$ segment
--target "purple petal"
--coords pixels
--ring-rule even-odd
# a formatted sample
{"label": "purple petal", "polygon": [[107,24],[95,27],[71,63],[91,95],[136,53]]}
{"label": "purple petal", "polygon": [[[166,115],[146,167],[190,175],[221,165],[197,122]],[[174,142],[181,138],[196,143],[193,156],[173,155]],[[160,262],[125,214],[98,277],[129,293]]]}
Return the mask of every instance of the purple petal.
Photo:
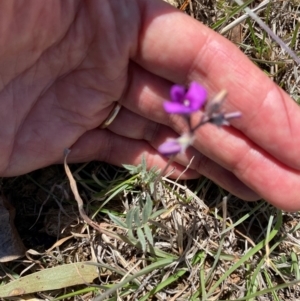
{"label": "purple petal", "polygon": [[184,86],[178,85],[173,85],[170,90],[171,103],[172,102],[177,103],[182,103],[185,97],[186,90]]}
{"label": "purple petal", "polygon": [[180,104],[167,101],[163,103],[164,108],[167,113],[174,114],[189,114],[194,111],[192,110],[191,109],[191,108],[182,104]]}
{"label": "purple petal", "polygon": [[196,111],[202,108],[206,101],[207,96],[207,92],[204,87],[195,82],[192,82],[189,87],[188,91],[185,96],[186,99],[190,101],[190,105],[189,106],[192,112]]}
{"label": "purple petal", "polygon": [[162,154],[166,156],[176,155],[177,154],[181,152],[182,148],[180,143],[175,139],[168,139],[167,141],[162,144],[158,147],[158,151]]}

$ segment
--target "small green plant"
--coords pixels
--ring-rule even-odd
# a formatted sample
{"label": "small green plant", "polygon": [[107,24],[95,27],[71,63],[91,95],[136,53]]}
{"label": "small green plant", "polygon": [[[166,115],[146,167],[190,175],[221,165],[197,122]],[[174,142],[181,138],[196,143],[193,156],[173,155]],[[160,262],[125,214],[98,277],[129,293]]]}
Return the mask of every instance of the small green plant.
{"label": "small green plant", "polygon": [[110,213],[108,214],[111,220],[118,226],[128,230],[128,238],[134,245],[139,246],[144,253],[146,250],[147,244],[153,248],[154,241],[152,231],[149,225],[150,220],[156,218],[158,214],[161,214],[162,212],[153,212],[153,203],[150,196],[147,191],[145,194],[145,199],[140,197],[137,204],[132,206],[126,214],[125,222],[121,219],[114,215]]}
{"label": "small green plant", "polygon": [[147,170],[147,165],[145,156],[143,154],[142,159],[140,164],[136,166],[132,165],[123,164],[123,167],[127,170],[128,170],[129,174],[133,175],[137,175],[136,180],[136,184],[142,186],[144,190],[150,189],[149,190],[151,195],[152,194],[154,193],[154,183],[159,173],[159,172],[156,167],[153,167],[149,170]]}
{"label": "small green plant", "polygon": [[142,155],[142,161],[138,166],[128,165],[123,165],[125,169],[129,171],[129,174],[136,176],[135,181],[135,186],[139,186],[141,189],[135,196],[125,215],[123,219],[111,213],[108,213],[109,218],[119,227],[127,230],[128,238],[132,244],[140,248],[145,253],[147,249],[147,245],[149,246],[148,250],[154,248],[154,244],[153,231],[155,231],[153,225],[156,218],[167,210],[164,209],[158,210],[153,206],[152,196],[154,192],[154,186],[159,173],[155,167],[147,171],[146,160]]}

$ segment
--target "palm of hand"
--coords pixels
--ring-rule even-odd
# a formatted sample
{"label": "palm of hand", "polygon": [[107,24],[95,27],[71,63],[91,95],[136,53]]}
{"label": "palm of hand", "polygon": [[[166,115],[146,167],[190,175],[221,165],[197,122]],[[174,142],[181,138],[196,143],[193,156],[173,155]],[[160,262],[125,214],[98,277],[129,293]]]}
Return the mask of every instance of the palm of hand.
{"label": "palm of hand", "polygon": [[71,1],[63,4],[58,0],[50,3],[35,3],[24,8],[29,15],[21,14],[25,19],[20,18],[17,23],[8,16],[4,19],[6,28],[13,27],[12,31],[1,33],[0,40],[5,41],[5,55],[2,56],[0,73],[2,78],[0,131],[1,143],[1,151],[0,168],[2,176],[10,176],[24,173],[37,168],[61,161],[63,156],[63,151],[66,147],[70,147],[89,131],[98,127],[107,116],[112,108],[112,103],[119,99],[125,86],[127,78],[128,48],[125,44],[131,41],[124,41],[112,38],[113,32],[109,33],[104,30],[99,30],[100,25],[107,29],[114,24],[114,16],[108,16],[105,20],[99,21],[96,11],[92,11],[92,7]]}

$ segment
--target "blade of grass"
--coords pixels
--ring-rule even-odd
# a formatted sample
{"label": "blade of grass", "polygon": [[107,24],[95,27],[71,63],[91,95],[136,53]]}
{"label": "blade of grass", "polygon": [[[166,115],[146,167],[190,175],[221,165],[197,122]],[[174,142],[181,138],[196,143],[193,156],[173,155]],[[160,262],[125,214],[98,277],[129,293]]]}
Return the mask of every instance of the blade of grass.
{"label": "blade of grass", "polygon": [[[268,272],[268,270],[264,270],[263,272],[266,280],[268,284],[269,288],[273,288],[272,283],[272,281]],[[271,293],[273,297],[272,301],[273,300],[276,301],[280,301],[280,300],[275,292],[276,291],[271,291]]]}
{"label": "blade of grass", "polygon": [[291,271],[292,272],[294,273],[296,279],[299,280],[300,280],[300,276],[299,265],[297,256],[295,252],[291,252],[291,258],[292,262]]}
{"label": "blade of grass", "polygon": [[206,256],[203,252],[202,258],[201,256],[200,267],[200,281],[202,296],[202,300],[206,300],[207,298],[205,283],[206,283],[205,272],[205,262]]}
{"label": "blade of grass", "polygon": [[[300,280],[296,280],[288,283],[285,283],[277,285],[274,287],[262,290],[261,290],[258,292],[247,297],[239,298],[240,299],[235,299],[235,301],[247,301],[250,299],[259,297],[266,294],[271,293],[275,291],[289,287],[300,282]],[[229,301],[227,300],[223,300],[219,299],[218,301]],[[253,299],[256,300],[258,299]]]}
{"label": "blade of grass", "polygon": [[77,296],[91,292],[97,291],[99,289],[96,287],[88,287],[86,288],[69,293],[63,295],[59,297],[57,297],[53,299],[50,300],[52,301],[58,301],[60,300],[69,298]]}
{"label": "blade of grass", "polygon": [[[207,284],[211,277],[214,271],[216,266],[220,259],[220,257],[223,247],[225,236],[225,234],[221,234],[221,236],[218,249],[212,266],[206,278],[205,279],[205,284]],[[224,197],[223,200],[222,204],[223,210],[223,219],[222,232],[224,232],[226,228],[227,210],[227,197]]]}
{"label": "blade of grass", "polygon": [[[105,300],[108,296],[114,293],[119,289],[123,287],[126,284],[136,279],[136,278],[147,274],[158,268],[163,268],[177,260],[173,258],[168,258],[166,259],[162,259],[156,262],[149,265],[133,275],[125,278],[124,280],[119,283],[114,285],[114,286],[103,293],[101,295],[94,298],[93,301],[101,301]],[[100,266],[101,268],[101,264],[91,263],[93,265]]]}
{"label": "blade of grass", "polygon": [[235,228],[240,224],[242,223],[250,217],[264,205],[266,204],[263,202],[261,202],[250,211],[237,221],[236,223],[232,224],[227,228],[223,231],[221,232],[221,236],[222,235]]}
{"label": "blade of grass", "polygon": [[[249,16],[247,13],[236,19],[228,25],[222,29],[219,33],[221,34],[225,34],[226,32],[230,30],[236,26],[241,23],[249,17]],[[252,12],[255,12],[260,11],[271,1],[273,0],[265,0],[258,5],[258,6],[253,9],[252,8]],[[245,6],[247,6],[246,4]]]}
{"label": "blade of grass", "polygon": [[292,38],[290,46],[292,48],[294,48],[296,44],[297,38],[299,31],[300,23],[298,20],[296,25]]}
{"label": "blade of grass", "polygon": [[254,1],[255,0],[249,0],[244,3],[244,4],[237,7],[233,9],[231,13],[225,17],[221,19],[211,26],[211,28],[215,30],[219,27],[225,22],[231,18],[236,14],[241,11]]}
{"label": "blade of grass", "polygon": [[[298,65],[300,65],[300,59],[284,42],[275,34],[273,32],[258,16],[247,7],[245,7],[244,10],[248,13],[250,17],[256,21],[261,27],[261,28],[265,30],[274,41],[281,46]],[[234,0],[238,5],[243,6],[245,3],[241,0]]]}
{"label": "blade of grass", "polygon": [[175,282],[188,271],[186,270],[180,269],[182,270],[178,270],[172,275],[158,285],[143,297],[144,298],[139,299],[139,301],[144,301],[149,300],[149,298],[166,287]]}
{"label": "blade of grass", "polygon": [[282,215],[281,211],[278,211],[278,217],[275,225],[273,230],[270,232],[269,237],[268,236],[269,241],[263,240],[257,244],[254,248],[250,249],[242,258],[223,274],[214,284],[210,289],[207,295],[208,299],[214,292],[217,288],[230,274],[247,261],[255,254],[264,247],[266,243],[273,239],[278,232],[282,224]]}
{"label": "blade of grass", "polygon": [[251,33],[252,40],[256,49],[259,50],[260,48],[260,44],[255,34],[255,32],[251,22],[250,19],[246,19],[248,20],[246,21],[249,27],[250,35]]}

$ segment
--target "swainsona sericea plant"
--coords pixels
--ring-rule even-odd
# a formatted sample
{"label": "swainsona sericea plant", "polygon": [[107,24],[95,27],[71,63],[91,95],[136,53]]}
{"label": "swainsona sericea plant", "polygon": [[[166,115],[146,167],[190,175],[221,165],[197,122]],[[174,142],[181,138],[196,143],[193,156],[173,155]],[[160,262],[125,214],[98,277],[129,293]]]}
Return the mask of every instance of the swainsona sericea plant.
{"label": "swainsona sericea plant", "polygon": [[[242,113],[238,112],[226,113],[222,111],[222,105],[227,93],[224,89],[216,95],[211,101],[207,102],[207,90],[196,82],[192,82],[187,90],[184,86],[178,85],[172,85],[170,92],[170,100],[163,103],[165,111],[170,114],[181,114],[188,122],[189,131],[185,133],[176,139],[167,139],[164,143],[159,146],[158,151],[162,154],[168,156],[175,155],[179,153],[184,153],[187,148],[193,143],[195,130],[207,123],[211,123],[218,126],[229,125],[229,119],[240,117]],[[203,114],[200,121],[196,126],[192,127],[191,122],[191,114],[200,110],[203,109]]]}

